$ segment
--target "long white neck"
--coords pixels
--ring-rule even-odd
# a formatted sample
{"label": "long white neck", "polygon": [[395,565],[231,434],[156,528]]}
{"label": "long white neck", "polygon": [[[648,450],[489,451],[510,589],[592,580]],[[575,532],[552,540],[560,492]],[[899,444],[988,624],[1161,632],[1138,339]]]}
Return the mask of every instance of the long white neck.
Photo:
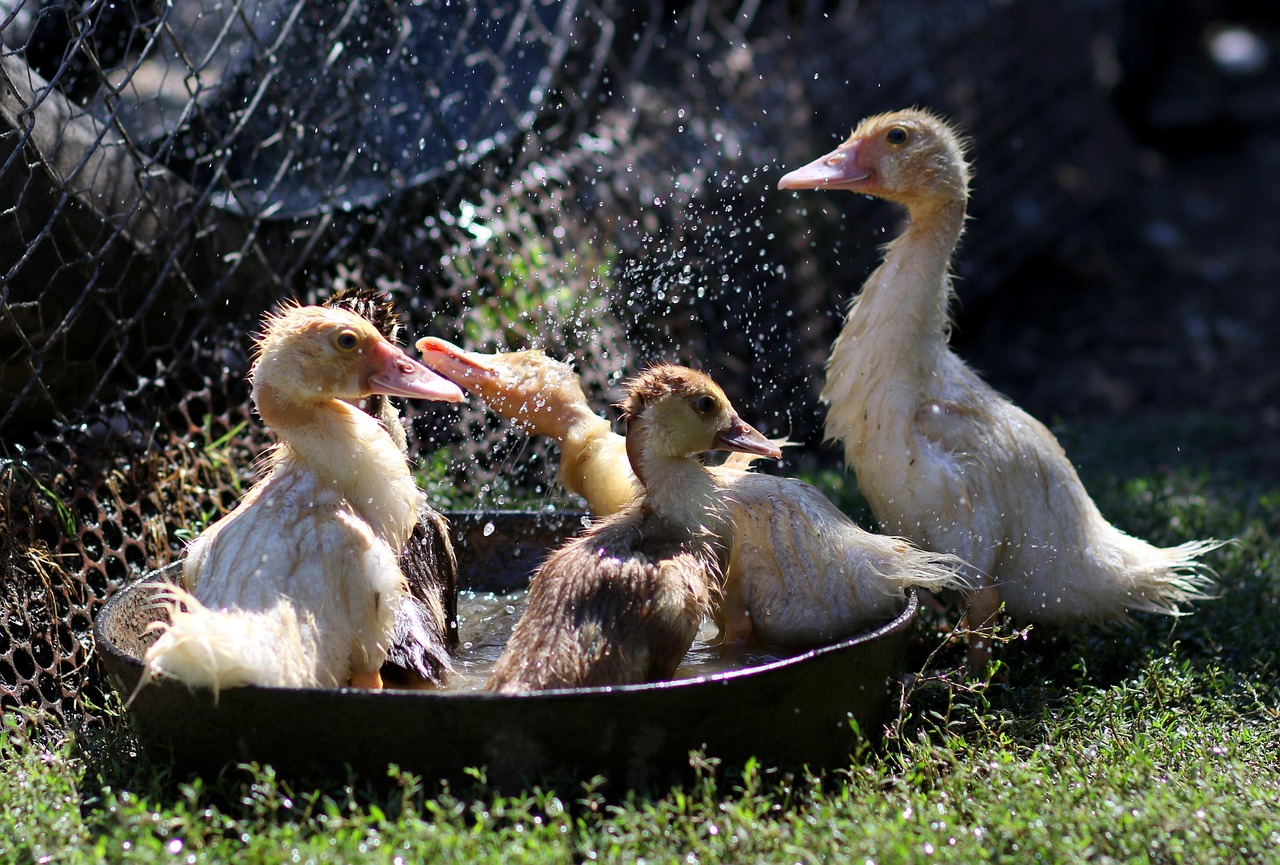
{"label": "long white neck", "polygon": [[[914,212],[906,230],[886,248],[885,259],[850,306],[848,318],[831,351],[821,398],[829,407],[825,428],[827,439],[844,441],[846,462],[861,475],[883,468],[881,447],[900,447],[903,426],[917,412],[921,396],[939,387],[938,369],[949,364],[947,308],[951,293],[949,263],[964,223],[964,203],[961,199],[925,212]],[[890,478],[886,483],[897,483],[901,478]]]}
{"label": "long white neck", "polygon": [[903,233],[886,247],[884,261],[868,280],[861,294],[851,307],[848,321],[840,338],[875,338],[878,350],[900,362],[915,360],[902,368],[910,374],[923,374],[933,369],[938,354],[945,349],[949,333],[948,307],[951,296],[950,261],[964,225],[965,203],[960,199],[925,211],[911,211],[910,221]]}
{"label": "long white neck", "polygon": [[324,484],[332,485],[369,524],[376,534],[398,549],[406,542],[417,519],[418,493],[404,457],[385,429],[369,415],[337,399],[306,403],[285,403],[266,387],[255,389],[255,401],[264,420],[283,441],[274,458],[278,468],[310,470]]}

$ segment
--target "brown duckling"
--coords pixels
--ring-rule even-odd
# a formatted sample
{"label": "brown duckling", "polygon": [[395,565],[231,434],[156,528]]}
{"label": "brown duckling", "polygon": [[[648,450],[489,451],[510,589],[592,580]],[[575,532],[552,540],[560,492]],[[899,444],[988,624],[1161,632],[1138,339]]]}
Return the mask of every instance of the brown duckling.
{"label": "brown duckling", "polygon": [[780,457],[778,447],[740,419],[721,389],[705,374],[677,366],[659,364],[629,381],[622,409],[627,420],[626,449],[631,467],[645,490],[634,504],[596,525],[551,554],[532,579],[525,610],[487,684],[489,690],[508,692],[639,683],[670,678],[687,652],[722,580],[727,513],[715,480],[695,455],[714,449]]}

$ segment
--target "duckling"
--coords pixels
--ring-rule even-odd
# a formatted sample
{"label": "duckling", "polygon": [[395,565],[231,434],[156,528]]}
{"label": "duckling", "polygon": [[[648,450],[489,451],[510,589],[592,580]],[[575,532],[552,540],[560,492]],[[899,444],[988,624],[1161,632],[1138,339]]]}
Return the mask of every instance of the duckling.
{"label": "duckling", "polygon": [[402,452],[382,425],[349,403],[374,393],[460,402],[463,392],[393,347],[366,319],[342,309],[285,305],[266,317],[250,372],[253,402],[263,420],[281,440],[269,457],[267,475],[253,486],[236,509],[201,533],[187,549],[181,587],[168,589],[169,623],[145,655],[146,677],[169,676],[215,690],[251,684],[300,687],[381,687],[380,672],[394,628],[396,610],[407,589],[397,558],[416,524],[420,497]]}
{"label": "duckling", "polygon": [[[724,589],[713,610],[723,643],[753,639],[791,648],[830,642],[899,613],[909,586],[935,590],[961,585],[960,562],[955,557],[922,551],[906,540],[867,533],[814,487],[800,480],[750,472],[744,469],[758,454],[732,452],[725,464],[708,468],[721,491],[733,527],[723,540],[729,550]],[[466,351],[441,339],[430,337],[417,341],[424,363],[483,399],[488,406],[532,432],[568,442],[559,470],[561,484],[584,497],[596,516],[609,516],[629,504],[638,485],[628,460],[625,437],[612,432],[607,421],[592,413],[574,370],[540,351],[487,354]]]}
{"label": "duckling", "polygon": [[[398,560],[408,587],[395,612],[395,630],[382,671],[383,681],[400,687],[441,686],[453,671],[449,648],[457,645],[457,560],[449,536],[449,522],[430,506],[424,493],[419,496],[418,519]],[[397,345],[401,322],[387,294],[353,280],[323,302],[325,306],[349,310],[371,322],[388,342]],[[379,421],[408,460],[408,435],[399,413],[386,395],[375,393],[352,403]],[[442,608],[443,620],[436,615]]]}
{"label": "duckling", "polygon": [[606,517],[632,504],[642,491],[630,467],[624,437],[613,432],[609,421],[591,411],[577,374],[567,364],[553,359],[540,350],[492,354],[470,352],[437,337],[425,337],[415,342],[424,364],[480,397],[490,409],[509,419],[531,435],[549,436],[561,446],[558,480],[565,489],[586,499],[596,517]]}
{"label": "duckling", "polygon": [[[990,387],[949,349],[948,307],[953,291],[949,267],[966,219],[970,172],[961,135],[937,115],[916,108],[866,118],[836,150],[780,178],[780,189],[843,189],[885,199],[906,208],[910,222],[884,250],[884,259],[849,306],[848,317],[830,355],[822,398],[829,406],[826,436],[844,442],[845,457],[883,530],[908,536],[928,549],[956,554],[967,562],[974,586],[968,616],[972,626],[990,622],[1001,605],[1018,620],[1059,625],[1124,622],[1133,610],[1177,615],[1188,602],[1206,597],[1213,582],[1200,557],[1220,544],[1216,541],[1196,541],[1161,549],[1113,527],[1100,513],[1056,439],[1046,427]],[[981,663],[989,647],[971,645],[970,663]]]}
{"label": "duckling", "polygon": [[627,420],[626,450],[633,471],[645,491],[635,503],[596,525],[552,554],[532,578],[526,607],[486,686],[489,690],[507,692],[638,683],[670,678],[688,649],[721,581],[725,551],[719,540],[726,532],[727,514],[714,479],[695,455],[714,449],[752,453],[777,459],[779,448],[739,418],[723,392],[707,375],[664,363],[630,380],[622,409]]}

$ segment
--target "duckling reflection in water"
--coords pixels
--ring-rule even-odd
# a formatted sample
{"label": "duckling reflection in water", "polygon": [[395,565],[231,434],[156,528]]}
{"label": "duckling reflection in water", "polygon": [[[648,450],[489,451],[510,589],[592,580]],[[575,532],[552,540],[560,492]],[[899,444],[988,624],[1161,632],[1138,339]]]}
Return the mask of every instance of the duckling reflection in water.
{"label": "duckling reflection in water", "polygon": [[486,686],[491,690],[508,692],[639,683],[670,678],[688,649],[722,582],[726,551],[720,540],[727,532],[728,513],[715,480],[695,455],[714,449],[778,458],[778,447],[740,419],[721,389],[705,374],[672,365],[658,365],[630,380],[622,407],[627,421],[626,454],[644,492],[635,502],[551,554],[530,583],[528,604]]}

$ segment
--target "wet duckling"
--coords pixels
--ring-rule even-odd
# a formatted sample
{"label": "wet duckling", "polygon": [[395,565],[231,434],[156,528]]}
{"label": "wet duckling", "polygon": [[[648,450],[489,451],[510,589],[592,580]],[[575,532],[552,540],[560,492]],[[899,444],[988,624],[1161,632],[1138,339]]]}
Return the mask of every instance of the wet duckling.
{"label": "wet duckling", "polygon": [[[424,493],[419,496],[418,519],[398,560],[409,590],[396,609],[394,633],[381,674],[387,685],[409,687],[443,684],[452,671],[450,648],[457,645],[457,561],[449,536],[449,522],[430,506]],[[401,324],[390,298],[383,292],[353,281],[325,300],[324,306],[349,310],[369,321],[392,344],[397,346]],[[375,393],[352,403],[379,421],[408,459],[408,436],[400,414],[387,395]]]}
{"label": "wet duckling", "polygon": [[481,398],[489,408],[519,425],[527,434],[547,436],[556,441],[562,450],[557,479],[567,491],[585,498],[596,517],[607,517],[633,503],[642,490],[630,468],[624,437],[613,432],[609,421],[591,411],[578,376],[568,364],[553,359],[540,350],[486,354],[468,351],[437,337],[425,337],[415,343],[424,364]]}
{"label": "wet duckling", "polygon": [[[757,455],[735,453],[722,465],[709,468],[723,492],[733,529],[724,541],[730,552],[723,593],[714,606],[722,643],[754,639],[788,648],[831,642],[899,613],[909,587],[937,590],[961,586],[960,562],[951,556],[923,551],[903,539],[868,533],[838,509],[820,490],[800,480],[745,471],[745,466]],[[434,336],[417,341],[425,364],[481,397],[488,406],[531,431],[566,443],[558,473],[564,487],[585,497],[596,516],[607,516],[627,506],[637,485],[627,457],[625,438],[611,431],[609,423],[591,412],[574,370],[540,351],[486,354],[466,351]]]}
{"label": "wet duckling", "polygon": [[[953,553],[968,562],[975,587],[969,611],[970,624],[981,625],[994,617],[1001,603],[1017,620],[1058,624],[1124,622],[1132,610],[1177,615],[1188,602],[1206,597],[1212,582],[1198,558],[1219,543],[1198,540],[1162,549],[1116,529],[1101,515],[1054,436],[1046,427],[991,388],[949,349],[948,307],[953,291],[949,265],[965,223],[970,174],[961,135],[942,119],[927,111],[911,109],[866,118],[838,149],[780,178],[779,189],[849,190],[895,202],[906,209],[910,220],[850,305],[847,320],[831,351],[822,398],[829,406],[826,437],[844,442],[846,460],[884,531],[904,534],[928,549]],[[976,645],[970,662],[982,663],[985,647]]]}
{"label": "wet duckling", "polygon": [[269,458],[267,475],[252,487],[236,509],[200,534],[186,552],[181,588],[170,588],[170,622],[145,655],[146,677],[168,676],[216,690],[250,684],[301,687],[379,687],[398,606],[407,589],[397,559],[416,523],[420,497],[402,452],[382,425],[350,404],[374,393],[460,402],[462,391],[393,347],[367,320],[343,309],[286,305],[266,317],[250,373],[253,401],[262,419],[281,439]]}
{"label": "wet duckling", "polygon": [[510,692],[650,682],[670,678],[687,651],[722,582],[727,512],[715,480],[695,456],[714,449],[780,457],[778,447],[740,419],[721,389],[703,373],[671,365],[658,365],[631,380],[621,407],[627,420],[626,450],[631,467],[645,490],[639,500],[551,554],[530,583],[528,604],[486,686],[491,691]]}

